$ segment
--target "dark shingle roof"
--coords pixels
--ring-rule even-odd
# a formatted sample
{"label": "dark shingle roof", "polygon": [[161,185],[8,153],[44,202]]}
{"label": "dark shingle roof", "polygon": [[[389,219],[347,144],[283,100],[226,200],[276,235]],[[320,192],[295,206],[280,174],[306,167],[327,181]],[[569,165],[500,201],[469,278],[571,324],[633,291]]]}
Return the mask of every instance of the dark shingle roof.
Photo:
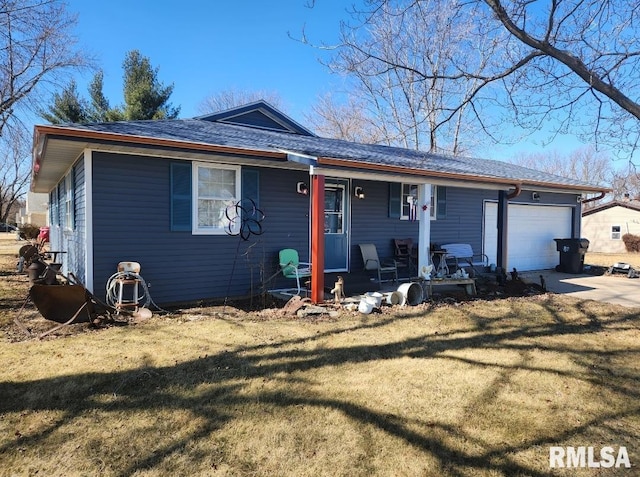
{"label": "dark shingle roof", "polygon": [[491,160],[438,154],[381,145],[361,144],[335,139],[301,135],[214,122],[198,119],[179,119],[181,120],[136,121],[75,125],[71,126],[76,129],[132,136],[138,136],[185,142],[185,148],[190,143],[196,143],[270,152],[284,151],[316,157],[332,158],[356,161],[363,165],[380,165],[438,173],[468,175],[484,178],[527,183],[538,183],[575,188],[583,187],[587,190],[602,190],[600,186],[531,169],[495,160]]}

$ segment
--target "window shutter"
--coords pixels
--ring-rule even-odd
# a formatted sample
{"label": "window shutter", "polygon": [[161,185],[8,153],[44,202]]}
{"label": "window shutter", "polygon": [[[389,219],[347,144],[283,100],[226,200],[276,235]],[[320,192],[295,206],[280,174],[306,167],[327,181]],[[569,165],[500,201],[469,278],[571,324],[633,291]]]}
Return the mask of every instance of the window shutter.
{"label": "window shutter", "polygon": [[57,214],[57,187],[50,192],[49,196],[50,208],[49,212],[50,216],[50,226],[54,226],[58,225],[56,216]]}
{"label": "window shutter", "polygon": [[191,231],[192,227],[191,221],[192,213],[192,171],[190,162],[173,162],[171,165],[171,231]]}
{"label": "window shutter", "polygon": [[66,203],[66,178],[62,178],[64,179],[58,184],[58,209],[57,213],[58,217],[58,223],[62,228],[64,230],[66,223],[65,219],[66,215],[66,209],[65,211]]}
{"label": "window shutter", "polygon": [[401,183],[389,183],[389,192],[388,215],[390,218],[394,218],[399,219],[401,216]]}
{"label": "window shutter", "polygon": [[70,181],[70,209],[71,207],[70,214],[70,229],[75,230],[75,218],[76,210],[75,197],[76,189],[75,191],[76,185],[76,176],[75,178],[76,171],[76,167],[74,166],[71,171],[69,179]]}
{"label": "window shutter", "polygon": [[446,186],[437,186],[437,192],[436,219],[446,219]]}
{"label": "window shutter", "polygon": [[255,207],[259,209],[260,208],[259,185],[259,171],[255,169],[242,168],[241,177],[243,216],[243,222],[248,227],[248,231],[255,234],[260,234],[262,230],[260,213],[250,210],[251,206],[249,199],[255,203]]}
{"label": "window shutter", "polygon": [[245,200],[250,199],[254,201],[255,205],[259,208],[260,204],[259,191],[259,171],[255,169],[242,168],[241,179],[242,195],[242,199]]}

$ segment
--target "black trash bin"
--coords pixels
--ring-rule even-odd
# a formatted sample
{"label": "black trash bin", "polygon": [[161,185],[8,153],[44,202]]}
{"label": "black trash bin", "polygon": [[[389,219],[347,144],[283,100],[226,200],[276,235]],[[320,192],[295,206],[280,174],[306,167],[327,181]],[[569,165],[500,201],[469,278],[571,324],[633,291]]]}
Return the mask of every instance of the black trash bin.
{"label": "black trash bin", "polygon": [[582,238],[555,238],[557,249],[560,253],[560,262],[558,266],[556,266],[556,271],[575,274],[583,273],[584,257],[589,246],[589,240]]}

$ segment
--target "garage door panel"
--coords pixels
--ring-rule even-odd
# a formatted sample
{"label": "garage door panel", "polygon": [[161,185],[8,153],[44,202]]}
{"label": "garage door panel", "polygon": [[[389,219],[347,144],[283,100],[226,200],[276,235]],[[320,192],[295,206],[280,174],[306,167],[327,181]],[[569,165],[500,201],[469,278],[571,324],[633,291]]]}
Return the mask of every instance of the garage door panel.
{"label": "garage door panel", "polygon": [[[572,208],[565,206],[553,206],[508,204],[508,267],[522,271],[553,268],[559,263],[559,256],[553,238],[571,237]],[[484,239],[484,252],[488,257],[491,263],[497,263],[497,204],[488,202],[485,204]]]}

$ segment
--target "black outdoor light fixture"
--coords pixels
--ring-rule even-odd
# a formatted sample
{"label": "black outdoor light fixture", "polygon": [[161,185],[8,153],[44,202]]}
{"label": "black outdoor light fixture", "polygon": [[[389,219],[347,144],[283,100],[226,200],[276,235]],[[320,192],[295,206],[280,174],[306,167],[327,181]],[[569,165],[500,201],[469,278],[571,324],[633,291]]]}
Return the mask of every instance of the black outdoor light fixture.
{"label": "black outdoor light fixture", "polygon": [[354,188],[354,195],[359,199],[364,199],[365,197],[364,189],[361,187],[359,186]]}
{"label": "black outdoor light fixture", "polygon": [[298,182],[296,186],[296,191],[298,194],[307,195],[308,195],[309,190],[307,185],[303,182]]}

